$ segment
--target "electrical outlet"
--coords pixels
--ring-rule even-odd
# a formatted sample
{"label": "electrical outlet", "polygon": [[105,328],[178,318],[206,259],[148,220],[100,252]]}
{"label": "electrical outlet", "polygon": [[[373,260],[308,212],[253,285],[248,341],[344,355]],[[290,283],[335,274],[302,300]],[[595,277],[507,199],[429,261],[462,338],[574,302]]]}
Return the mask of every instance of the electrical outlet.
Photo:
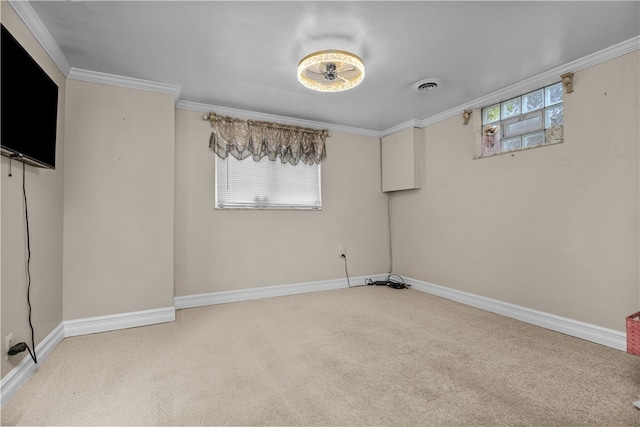
{"label": "electrical outlet", "polygon": [[344,245],[343,244],[339,244],[338,249],[338,253],[339,257],[342,257],[346,255],[346,250]]}
{"label": "electrical outlet", "polygon": [[12,333],[11,333],[5,337],[5,349],[4,347],[5,360],[8,360],[9,358],[8,352],[12,345],[13,340]]}

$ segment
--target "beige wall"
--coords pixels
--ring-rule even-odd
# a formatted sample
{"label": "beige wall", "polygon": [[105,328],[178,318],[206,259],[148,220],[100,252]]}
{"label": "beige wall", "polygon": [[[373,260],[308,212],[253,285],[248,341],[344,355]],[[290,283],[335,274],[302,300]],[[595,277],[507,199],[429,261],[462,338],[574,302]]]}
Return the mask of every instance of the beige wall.
{"label": "beige wall", "polygon": [[395,271],[416,279],[621,331],[625,331],[625,316],[637,311],[639,298],[639,119],[639,57],[637,51],[576,73],[574,77],[574,92],[564,96],[565,140],[562,144],[488,158],[473,160],[474,128],[462,125],[460,117],[426,127],[424,144],[425,186],[420,190],[395,193],[392,197],[392,222]]}
{"label": "beige wall", "polygon": [[64,242],[64,320],[67,320],[173,306],[174,112],[174,98],[170,95],[71,80],[67,84],[67,115],[64,183],[65,187]]}
{"label": "beige wall", "polygon": [[[31,286],[32,320],[35,331],[36,346],[62,322],[62,293],[63,195],[63,170],[65,78],[7,2],[0,2],[2,23],[27,50],[56,83],[59,89],[56,160],[56,170],[46,170],[26,165],[26,181],[31,247]],[[26,262],[26,233],[22,186],[22,163],[12,162],[11,168],[13,177],[9,177],[9,159],[3,156],[1,162],[1,331],[2,344],[1,371],[3,377],[29,354],[23,353],[5,362],[4,338],[12,332],[14,344],[23,341],[31,347],[31,332],[28,321]],[[37,110],[37,102],[34,102],[34,111],[24,113],[33,115]],[[36,118],[33,126],[37,126]]]}
{"label": "beige wall", "polygon": [[338,255],[338,245],[342,242],[346,246],[349,276],[356,276],[387,272],[389,262],[387,219],[387,196],[380,191],[380,155],[378,138],[348,135],[335,132],[327,141],[327,159],[321,164],[323,209],[319,211],[242,210],[214,210],[215,183],[214,176],[215,154],[207,148],[211,130],[208,122],[203,121],[200,113],[177,109],[176,116],[176,198],[175,295],[182,296],[221,291],[345,278],[344,262]]}
{"label": "beige wall", "polygon": [[[214,154],[208,149],[209,126],[196,111],[176,110],[170,95],[65,79],[7,3],[2,1],[1,20],[60,86],[57,161],[56,171],[26,167],[32,246],[32,304],[37,343],[63,321],[172,306],[174,296],[345,278],[344,263],[337,253],[339,243],[346,247],[350,277],[387,273],[390,264],[387,228],[387,194],[381,193],[380,139],[334,132],[327,142],[328,159],[322,164],[322,211],[214,210]],[[576,73],[574,80],[575,93],[565,96],[565,142],[558,145],[473,161],[474,128],[454,118],[423,129],[423,189],[391,193],[394,273],[624,332],[624,316],[638,310],[640,262],[639,108],[638,51]],[[13,162],[13,178],[8,177],[8,159],[2,157],[1,200],[1,338],[12,332],[16,341],[29,341],[26,298],[25,241],[20,164]],[[3,378],[21,358],[5,362],[1,357]]]}

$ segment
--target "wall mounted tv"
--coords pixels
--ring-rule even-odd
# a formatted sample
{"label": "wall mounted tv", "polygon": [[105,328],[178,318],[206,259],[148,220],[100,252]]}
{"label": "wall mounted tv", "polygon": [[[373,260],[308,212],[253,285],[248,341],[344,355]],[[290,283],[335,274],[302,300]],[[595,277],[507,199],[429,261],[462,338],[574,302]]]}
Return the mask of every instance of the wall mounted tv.
{"label": "wall mounted tv", "polygon": [[1,122],[0,126],[2,155],[34,166],[51,169],[55,169],[57,120],[58,86],[44,71],[3,25],[1,26],[0,91],[1,103],[0,108]]}

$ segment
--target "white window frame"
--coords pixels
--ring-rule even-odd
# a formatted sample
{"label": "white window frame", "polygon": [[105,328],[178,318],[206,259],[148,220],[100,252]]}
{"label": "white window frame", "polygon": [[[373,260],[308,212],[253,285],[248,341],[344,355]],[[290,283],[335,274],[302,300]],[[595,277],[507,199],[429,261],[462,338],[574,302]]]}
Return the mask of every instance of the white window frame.
{"label": "white window frame", "polygon": [[[226,160],[216,156],[215,193],[215,209],[252,209],[275,210],[322,210],[321,165],[317,164],[308,165],[301,162],[296,165],[282,164],[279,158],[274,161],[269,160],[266,156],[256,163],[251,157],[239,161],[230,155]],[[304,185],[304,176],[314,178],[314,182],[310,189],[316,197],[308,197],[305,201],[298,198],[295,193],[290,193],[285,189],[279,190],[273,187],[278,187],[277,173],[286,169],[295,174],[288,178],[300,178],[299,185]],[[241,174],[237,177],[243,181],[235,195],[224,191],[220,186],[226,186],[233,178],[229,173],[229,167],[240,166],[240,161],[243,171],[236,170],[235,172]],[[260,180],[252,183],[252,177],[248,172],[251,168],[267,166],[269,170],[267,175],[262,170],[262,176],[253,177]],[[273,196],[277,197],[278,201],[269,203],[268,198],[269,191],[274,191]],[[315,178],[313,168],[317,170],[317,189],[315,186]],[[257,190],[261,187],[264,189],[265,185],[271,188],[265,192]],[[272,179],[265,183],[265,179]],[[255,198],[251,201],[249,197]],[[250,193],[253,188],[254,192]]]}

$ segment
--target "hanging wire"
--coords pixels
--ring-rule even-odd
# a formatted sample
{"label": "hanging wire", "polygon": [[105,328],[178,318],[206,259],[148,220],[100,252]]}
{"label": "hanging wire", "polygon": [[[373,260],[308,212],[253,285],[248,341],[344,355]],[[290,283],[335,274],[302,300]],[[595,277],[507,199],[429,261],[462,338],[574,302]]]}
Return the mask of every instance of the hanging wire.
{"label": "hanging wire", "polygon": [[28,319],[31,332],[31,338],[33,353],[27,345],[26,347],[35,363],[37,364],[37,358],[35,346],[34,329],[32,322],[32,307],[30,299],[31,283],[30,263],[31,261],[30,236],[29,224],[28,209],[26,187],[26,164],[23,162],[23,183],[22,181],[24,204],[24,209],[26,229],[27,261],[27,292],[28,314]]}
{"label": "hanging wire", "polygon": [[391,274],[393,270],[393,253],[392,242],[391,221],[391,192],[389,192],[388,195],[388,227],[389,247],[390,261],[389,274]]}

